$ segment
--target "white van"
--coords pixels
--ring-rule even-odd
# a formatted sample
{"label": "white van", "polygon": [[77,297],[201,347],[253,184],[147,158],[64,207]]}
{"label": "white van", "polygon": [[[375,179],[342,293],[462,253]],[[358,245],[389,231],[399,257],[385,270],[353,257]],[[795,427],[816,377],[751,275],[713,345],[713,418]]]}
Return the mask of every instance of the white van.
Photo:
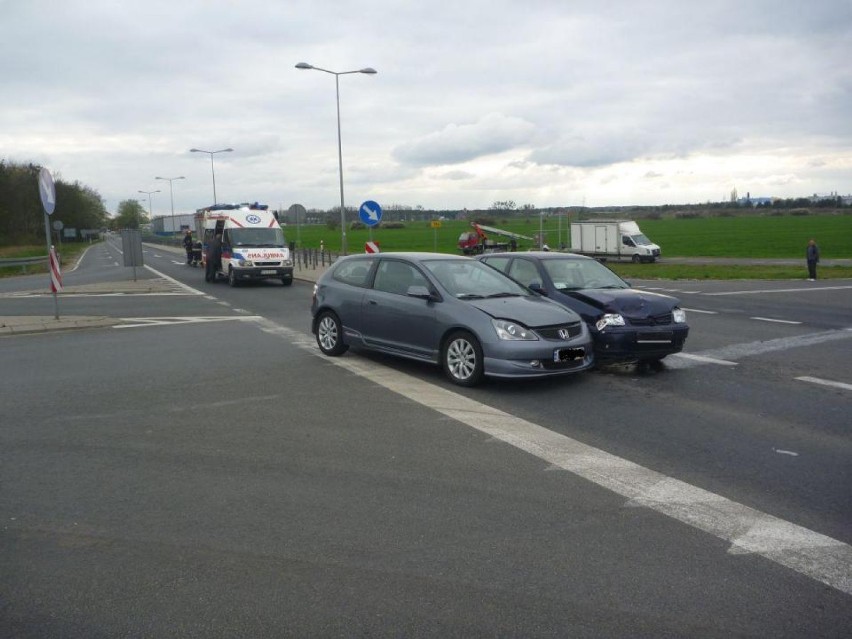
{"label": "white van", "polygon": [[[289,248],[286,244],[284,233],[275,217],[267,206],[256,204],[220,204],[198,210],[196,214],[197,233],[203,239],[202,262],[205,268],[205,279],[210,282],[224,276],[232,287],[245,280],[280,279],[285,287],[293,283],[293,259]],[[208,256],[212,257],[216,246],[216,235],[221,235],[219,264],[208,263]]]}
{"label": "white van", "polygon": [[625,220],[589,220],[570,224],[572,252],[602,259],[610,258],[631,260],[635,263],[644,262],[653,262],[661,256],[661,250],[659,246],[651,242],[641,231],[635,221]]}

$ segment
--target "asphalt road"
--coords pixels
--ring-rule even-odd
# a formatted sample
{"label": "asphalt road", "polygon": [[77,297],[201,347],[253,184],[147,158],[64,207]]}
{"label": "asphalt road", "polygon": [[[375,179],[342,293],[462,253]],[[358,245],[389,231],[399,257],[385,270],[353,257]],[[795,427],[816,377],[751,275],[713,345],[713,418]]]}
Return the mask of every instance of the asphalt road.
{"label": "asphalt road", "polygon": [[[158,283],[154,292],[114,294],[96,287],[108,280],[121,290],[129,276],[114,248],[99,245],[65,283],[90,289],[60,297],[61,313],[115,317],[120,325],[92,330],[0,337],[4,415],[0,447],[0,637],[454,636],[628,637],[845,637],[852,633],[852,445],[849,410],[852,393],[852,281],[633,283],[673,292],[688,310],[691,332],[684,355],[670,358],[661,373],[619,367],[557,380],[518,382],[490,381],[473,390],[455,388],[436,368],[355,352],[333,359],[320,356],[309,333],[310,283],[245,285],[208,284],[175,253],[147,248],[140,276]],[[53,314],[53,297],[20,293],[45,287],[41,278],[0,280],[0,315]]]}

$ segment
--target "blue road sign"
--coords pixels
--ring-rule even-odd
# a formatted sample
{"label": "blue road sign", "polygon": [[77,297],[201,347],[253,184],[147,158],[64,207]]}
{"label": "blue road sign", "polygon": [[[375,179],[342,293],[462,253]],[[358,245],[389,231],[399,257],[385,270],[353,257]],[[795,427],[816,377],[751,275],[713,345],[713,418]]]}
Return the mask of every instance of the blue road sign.
{"label": "blue road sign", "polygon": [[359,210],[360,219],[365,225],[372,227],[381,222],[382,212],[381,206],[377,202],[368,200],[362,203]]}

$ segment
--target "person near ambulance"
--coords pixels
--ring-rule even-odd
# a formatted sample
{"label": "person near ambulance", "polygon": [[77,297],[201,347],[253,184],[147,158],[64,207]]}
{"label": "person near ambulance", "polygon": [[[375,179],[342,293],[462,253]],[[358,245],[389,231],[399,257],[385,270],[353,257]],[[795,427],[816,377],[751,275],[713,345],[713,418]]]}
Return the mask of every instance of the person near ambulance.
{"label": "person near ambulance", "polygon": [[217,272],[221,267],[222,245],[222,231],[217,230],[206,255],[206,263],[205,280],[209,282],[214,281]]}
{"label": "person near ambulance", "polygon": [[185,249],[186,255],[186,261],[188,265],[192,263],[193,259],[192,254],[193,248],[193,244],[192,231],[189,229],[187,229],[183,238],[183,245]]}

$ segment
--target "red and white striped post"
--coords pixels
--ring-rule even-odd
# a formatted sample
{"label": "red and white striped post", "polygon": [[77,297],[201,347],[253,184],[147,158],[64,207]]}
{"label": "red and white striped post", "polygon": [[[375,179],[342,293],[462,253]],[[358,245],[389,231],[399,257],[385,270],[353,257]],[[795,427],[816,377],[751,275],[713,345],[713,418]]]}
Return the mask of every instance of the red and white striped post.
{"label": "red and white striped post", "polygon": [[369,241],[365,243],[365,253],[370,254],[374,254],[380,252],[379,246],[377,241]]}
{"label": "red and white striped post", "polygon": [[46,247],[48,251],[51,276],[51,288],[54,300],[55,319],[59,320],[59,313],[57,291],[61,289],[61,276],[58,263],[53,246],[51,243],[49,217],[54,212],[56,203],[56,197],[55,184],[52,176],[50,172],[47,168],[42,167],[39,173],[38,180],[39,192],[45,215],[44,216],[46,240]]}
{"label": "red and white striped post", "polygon": [[54,294],[62,291],[62,283],[61,270],[57,254],[53,245],[50,245],[49,259],[51,279],[51,290]]}

